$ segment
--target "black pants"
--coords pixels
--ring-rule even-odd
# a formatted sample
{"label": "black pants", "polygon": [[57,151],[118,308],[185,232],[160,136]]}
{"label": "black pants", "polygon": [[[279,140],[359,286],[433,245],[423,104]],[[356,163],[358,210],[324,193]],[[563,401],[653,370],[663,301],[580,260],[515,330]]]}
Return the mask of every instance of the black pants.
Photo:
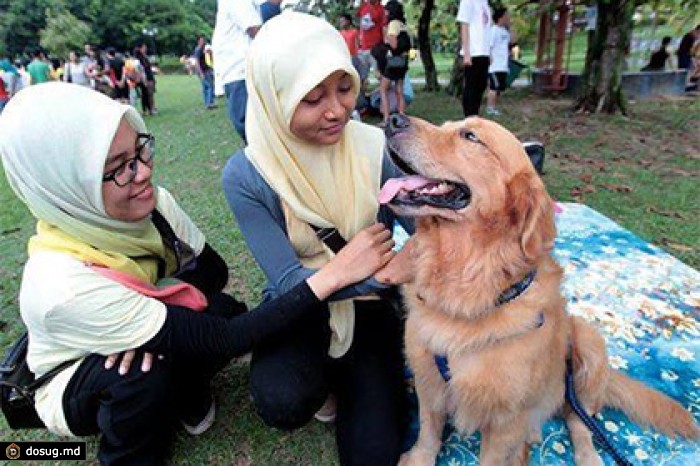
{"label": "black pants", "polygon": [[212,377],[228,363],[228,358],[206,358],[171,361],[154,359],[151,370],[145,374],[140,369],[143,353],[139,351],[126,375],[119,375],[116,366],[109,370],[104,369],[105,356],[95,354],[87,357],[71,378],[63,396],[63,407],[68,426],[73,433],[79,436],[102,434],[98,454],[99,463],[109,465],[144,465],[165,464],[173,433],[181,414],[193,403],[201,403],[208,390]]}
{"label": "black pants", "polygon": [[464,68],[464,84],[462,96],[462,103],[464,115],[466,117],[479,114],[479,110],[485,89],[486,90],[488,79],[489,57],[485,56],[476,56],[471,59],[472,65]]}
{"label": "black pants", "polygon": [[341,464],[366,466],[395,465],[399,456],[406,412],[403,379],[402,336],[401,321],[391,305],[383,301],[357,301],[355,305],[355,328],[352,346],[342,358],[332,360],[327,354],[330,338],[327,311],[299,324],[289,337],[254,351],[251,366],[251,391],[257,411],[266,424],[283,429],[294,429],[307,423],[321,406],[330,392],[337,396],[336,439]]}
{"label": "black pants", "polygon": [[154,109],[153,102],[153,97],[151,88],[146,83],[140,82],[137,85],[140,93],[141,101],[142,111],[147,114],[152,114]]}

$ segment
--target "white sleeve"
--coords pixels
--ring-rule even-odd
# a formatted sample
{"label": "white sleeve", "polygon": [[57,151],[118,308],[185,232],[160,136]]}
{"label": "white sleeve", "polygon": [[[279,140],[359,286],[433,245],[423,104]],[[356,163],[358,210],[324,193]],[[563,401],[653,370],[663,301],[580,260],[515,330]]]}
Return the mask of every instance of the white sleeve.
{"label": "white sleeve", "polygon": [[252,27],[262,25],[262,20],[259,11],[252,0],[229,0],[231,15],[231,20],[236,24],[244,31]]}
{"label": "white sleeve", "polygon": [[61,345],[91,353],[107,355],[139,347],[155,336],[161,328],[166,318],[166,306],[158,300],[144,296],[90,270],[86,270],[86,277],[77,285],[69,298],[54,305],[45,315],[45,327],[52,340]]}
{"label": "white sleeve", "polygon": [[473,22],[473,0],[460,0],[459,8],[458,9],[457,18],[456,18],[459,23],[464,23],[468,24]]}
{"label": "white sleeve", "polygon": [[225,20],[227,21],[230,20],[232,21],[235,14],[234,10],[235,4],[239,0],[217,0],[217,10],[216,19],[218,23],[220,18],[222,22]]}

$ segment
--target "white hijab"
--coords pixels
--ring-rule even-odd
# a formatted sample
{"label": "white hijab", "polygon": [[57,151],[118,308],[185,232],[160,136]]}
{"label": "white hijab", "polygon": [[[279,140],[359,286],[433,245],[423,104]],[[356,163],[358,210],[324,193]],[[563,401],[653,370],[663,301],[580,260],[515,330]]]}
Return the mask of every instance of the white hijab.
{"label": "white hijab", "polygon": [[[261,28],[248,52],[246,68],[248,103],[246,118],[246,132],[249,144],[245,152],[250,161],[281,199],[291,242],[304,265],[310,267],[320,267],[331,259],[334,254],[318,240],[308,224],[324,227],[335,227],[348,242],[358,232],[375,221],[378,209],[377,198],[380,186],[384,136],[379,129],[352,120],[348,123],[338,143],[328,146],[312,144],[297,137],[290,130],[291,119],[302,98],[335,71],[344,70],[352,77],[355,94],[359,93],[360,81],[342,36],[326,21],[307,14],[287,12],[270,20]],[[352,340],[354,316],[351,300],[331,305],[331,326],[334,332],[330,353],[337,358],[346,352]]]}
{"label": "white hijab", "polygon": [[[38,220],[38,235],[31,240],[36,244],[41,243],[42,238],[51,240],[43,242],[44,248],[70,250],[80,257],[92,249],[102,252],[107,265],[121,264],[128,270],[131,257],[164,257],[164,252],[160,236],[149,218],[136,222],[127,222],[110,218],[105,211],[102,195],[102,177],[108,151],[123,116],[136,132],[146,132],[146,127],[141,117],[132,107],[118,103],[95,91],[67,83],[52,82],[29,87],[19,92],[8,104],[0,117],[0,153],[8,181],[16,195],[23,201]],[[150,266],[146,266],[146,275],[152,275]]]}

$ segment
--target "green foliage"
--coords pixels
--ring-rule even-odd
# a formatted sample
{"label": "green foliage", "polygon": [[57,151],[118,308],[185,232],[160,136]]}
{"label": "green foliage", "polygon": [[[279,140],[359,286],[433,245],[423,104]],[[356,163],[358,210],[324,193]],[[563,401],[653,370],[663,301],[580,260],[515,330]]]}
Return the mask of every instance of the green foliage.
{"label": "green foliage", "polygon": [[39,33],[46,23],[46,10],[50,5],[50,0],[0,0],[0,42],[5,43],[5,53],[12,56],[25,52],[29,53],[39,45]]}
{"label": "green foliage", "polygon": [[196,2],[190,1],[194,12],[208,24],[213,26],[215,23],[217,4],[217,0],[197,0]]}
{"label": "green foliage", "polygon": [[[354,16],[356,9],[352,2],[345,0],[327,0],[322,2],[316,2],[310,7],[308,12],[311,14],[322,17],[335,26],[338,26],[338,20],[341,14],[349,14]],[[357,27],[357,20],[354,21]]]}
{"label": "green foliage", "polygon": [[652,0],[643,2],[638,7],[635,16],[635,26],[647,26],[653,29],[659,25],[667,25],[671,27],[676,34],[684,34],[686,30],[694,27],[700,20],[700,0]]}
{"label": "green foliage", "polygon": [[[435,0],[435,6],[432,14],[431,29],[430,33],[432,50],[435,52],[455,52],[459,42],[459,32],[457,27],[456,16],[459,2],[446,0]],[[405,0],[404,3],[407,22],[413,31],[417,31],[418,20],[421,14],[425,0]]]}
{"label": "green foliage", "polygon": [[[4,53],[13,56],[29,53],[41,43],[45,43],[50,54],[59,56],[63,55],[66,46],[76,46],[75,42],[85,31],[81,26],[77,32],[68,26],[77,24],[67,13],[86,24],[90,30],[89,39],[99,47],[113,46],[120,50],[130,50],[139,40],[145,40],[152,51],[177,55],[191,52],[198,34],[211,35],[214,23],[216,8],[215,0],[6,0],[0,0],[0,43],[4,44]],[[152,38],[144,34],[144,28],[158,31]],[[69,36],[61,39],[59,32]],[[41,33],[45,28],[49,28],[48,32]]]}
{"label": "green foliage", "polygon": [[82,50],[83,44],[90,41],[92,32],[90,27],[84,22],[77,18],[67,10],[58,11],[50,10],[52,14],[48,14],[48,20],[46,26],[40,33],[40,44],[44,49],[51,50],[54,55],[64,59],[68,59],[68,53],[72,50]]}
{"label": "green foliage", "polygon": [[[145,20],[141,26],[147,28],[158,27],[157,39],[159,50],[179,55],[179,54],[191,52],[198,34],[204,34],[210,37],[213,28],[194,12],[188,0],[176,2],[169,0],[151,0],[145,2]],[[137,26],[137,31],[142,29]]]}

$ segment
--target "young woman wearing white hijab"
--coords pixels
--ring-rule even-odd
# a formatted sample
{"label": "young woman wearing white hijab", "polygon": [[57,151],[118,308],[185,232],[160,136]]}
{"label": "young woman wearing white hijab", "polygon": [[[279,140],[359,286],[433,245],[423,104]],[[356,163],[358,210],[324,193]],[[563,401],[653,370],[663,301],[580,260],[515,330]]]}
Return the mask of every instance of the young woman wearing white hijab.
{"label": "young woman wearing white hijab", "polygon": [[[205,241],[205,237],[165,189],[152,185],[154,142],[137,111],[91,90],[63,83],[50,83],[26,89],[15,97],[0,117],[0,154],[10,186],[37,219],[37,233],[30,239],[19,298],[20,313],[29,333],[28,365],[38,377],[66,361],[76,361],[39,389],[34,403],[40,418],[49,430],[62,435],[101,435],[98,457],[102,464],[162,464],[166,461],[169,439],[179,420],[190,434],[200,434],[212,424],[215,410],[209,380],[234,356],[244,354],[257,345],[292,332],[295,322],[326,311],[321,301],[345,286],[372,274],[392,257],[390,234],[378,225],[364,231],[346,254],[340,254],[320,272],[282,296],[246,313],[243,305],[221,291],[229,276],[225,262]],[[61,109],[36,114],[36,108]]]}
{"label": "young woman wearing white hijab", "polygon": [[[249,96],[246,121],[248,147],[231,157],[223,173],[224,191],[250,249],[269,280],[264,298],[274,299],[314,274],[335,255],[310,226],[335,229],[347,241],[378,219],[391,226],[394,215],[378,208],[377,197],[382,181],[397,174],[397,170],[384,156],[385,138],[380,130],[350,119],[361,84],[342,36],[326,21],[301,13],[285,13],[267,22],[259,32],[248,53],[246,82]],[[403,251],[375,276],[347,287],[331,296],[327,315],[310,317],[297,325],[297,332],[255,348],[251,365],[251,393],[258,412],[267,424],[284,429],[298,428],[323,412],[325,420],[332,417],[332,399],[337,402],[336,435],[341,464],[372,465],[397,464],[404,418],[401,340],[401,320],[391,303],[379,296],[390,286],[379,282],[401,284],[410,278],[411,268]]]}

